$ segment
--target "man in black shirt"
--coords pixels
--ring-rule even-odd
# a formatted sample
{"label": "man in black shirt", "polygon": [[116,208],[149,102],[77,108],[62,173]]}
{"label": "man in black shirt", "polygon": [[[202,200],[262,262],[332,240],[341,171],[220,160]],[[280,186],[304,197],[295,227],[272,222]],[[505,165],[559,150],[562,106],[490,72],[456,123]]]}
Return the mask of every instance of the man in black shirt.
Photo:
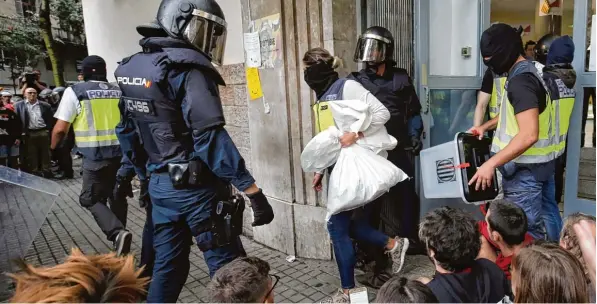
{"label": "man in black shirt", "polygon": [[469,183],[477,189],[484,189],[490,187],[496,167],[502,172],[504,198],[520,206],[527,215],[530,234],[537,239],[545,238],[545,225],[542,219],[543,205],[553,203],[555,196],[554,184],[555,158],[554,147],[550,145],[555,142],[552,137],[550,118],[553,113],[551,107],[547,107],[547,96],[545,84],[533,62],[527,60],[521,55],[522,41],[515,29],[505,24],[495,24],[483,33],[481,40],[481,51],[485,64],[496,74],[508,73],[506,88],[508,101],[501,104],[499,115],[479,127],[473,127],[471,131],[481,136],[488,130],[497,128],[492,147],[492,152],[497,153],[480,167]]}
{"label": "man in black shirt", "polygon": [[421,242],[427,246],[427,252],[429,257],[435,265],[436,272],[433,278],[426,284],[436,296],[440,303],[497,303],[507,296],[511,297],[510,285],[503,271],[494,263],[484,258],[476,259],[481,247],[481,237],[475,221],[470,215],[461,210],[448,207],[444,207],[432,210],[421,219],[419,234]]}
{"label": "man in black shirt", "polygon": [[18,168],[19,147],[21,135],[21,123],[19,118],[13,110],[7,107],[0,101],[0,165],[6,166],[8,161],[8,165],[13,168]]}

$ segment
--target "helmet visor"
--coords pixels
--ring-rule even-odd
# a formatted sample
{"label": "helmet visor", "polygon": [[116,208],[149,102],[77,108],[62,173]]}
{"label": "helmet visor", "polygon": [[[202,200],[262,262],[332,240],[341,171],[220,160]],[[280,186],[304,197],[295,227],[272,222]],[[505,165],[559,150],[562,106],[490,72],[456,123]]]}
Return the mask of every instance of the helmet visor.
{"label": "helmet visor", "polygon": [[221,66],[224,53],[226,42],[227,29],[226,28],[226,22],[222,19],[216,16],[200,10],[195,10],[193,13],[193,17],[185,29],[184,36],[188,41],[191,44],[210,58],[212,62]]}
{"label": "helmet visor", "polygon": [[368,38],[360,38],[358,42],[354,57],[354,62],[370,62],[379,63],[385,61],[386,57],[387,49],[387,44],[384,42],[376,39]]}

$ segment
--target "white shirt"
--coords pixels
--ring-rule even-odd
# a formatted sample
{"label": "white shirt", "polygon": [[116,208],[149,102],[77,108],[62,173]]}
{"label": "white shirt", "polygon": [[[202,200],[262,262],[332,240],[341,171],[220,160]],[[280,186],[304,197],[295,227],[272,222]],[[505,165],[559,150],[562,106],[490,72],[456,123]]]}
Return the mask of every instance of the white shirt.
{"label": "white shirt", "polygon": [[75,120],[76,116],[80,114],[82,110],[81,105],[75,93],[71,87],[70,87],[65,90],[61,100],[58,108],[54,116],[54,118],[71,123]]}
{"label": "white shirt", "polygon": [[39,101],[36,100],[33,104],[28,101],[23,101],[26,102],[26,108],[29,118],[28,129],[33,130],[44,129],[46,126],[46,124],[42,117],[41,108]]}
{"label": "white shirt", "polygon": [[359,83],[353,80],[346,80],[343,90],[343,99],[348,100],[359,100],[369,105],[370,110],[372,117],[371,125],[362,133],[365,137],[376,132],[380,129],[385,126],[385,124],[390,118],[390,114],[386,107],[370,92]]}

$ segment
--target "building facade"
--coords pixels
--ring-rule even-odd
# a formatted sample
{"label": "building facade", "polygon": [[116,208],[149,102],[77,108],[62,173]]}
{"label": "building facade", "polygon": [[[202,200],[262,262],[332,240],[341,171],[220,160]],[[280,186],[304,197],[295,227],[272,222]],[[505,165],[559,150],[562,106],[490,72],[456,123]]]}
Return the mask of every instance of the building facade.
{"label": "building facade", "polygon": [[[57,21],[52,19],[52,32],[55,40],[60,41],[56,45],[62,57],[64,68],[64,77],[65,81],[77,81],[78,72],[80,71],[80,63],[82,59],[86,57],[87,53],[84,36],[77,37],[59,27]],[[26,18],[31,18],[31,16],[38,13],[39,9],[40,0],[5,0],[0,2],[0,27],[10,26],[10,20],[7,18],[18,16]],[[55,85],[52,73],[52,68],[49,59],[39,60],[35,66],[28,67],[27,70],[41,70],[41,80],[51,86]],[[13,93],[17,92],[11,78],[11,73],[5,64],[0,71],[0,87],[3,87],[5,91],[9,91]],[[0,63],[10,59],[10,55],[3,52],[0,44]]]}

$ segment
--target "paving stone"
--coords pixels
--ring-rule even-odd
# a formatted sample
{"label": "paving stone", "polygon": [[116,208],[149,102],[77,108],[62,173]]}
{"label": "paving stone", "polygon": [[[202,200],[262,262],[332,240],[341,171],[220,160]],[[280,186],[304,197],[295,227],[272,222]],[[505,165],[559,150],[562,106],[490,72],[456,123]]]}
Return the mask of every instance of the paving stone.
{"label": "paving stone", "polygon": [[317,292],[310,296],[309,295],[310,302],[315,303],[315,302],[319,302],[325,298],[329,297],[329,295],[324,294],[320,292]]}
{"label": "paving stone", "polygon": [[294,303],[302,303],[309,302],[309,299],[301,294],[298,294],[289,298],[288,299],[289,302]]}
{"label": "paving stone", "polygon": [[289,298],[297,294],[298,292],[292,289],[288,289],[290,290],[287,290],[281,293],[282,296]]}

